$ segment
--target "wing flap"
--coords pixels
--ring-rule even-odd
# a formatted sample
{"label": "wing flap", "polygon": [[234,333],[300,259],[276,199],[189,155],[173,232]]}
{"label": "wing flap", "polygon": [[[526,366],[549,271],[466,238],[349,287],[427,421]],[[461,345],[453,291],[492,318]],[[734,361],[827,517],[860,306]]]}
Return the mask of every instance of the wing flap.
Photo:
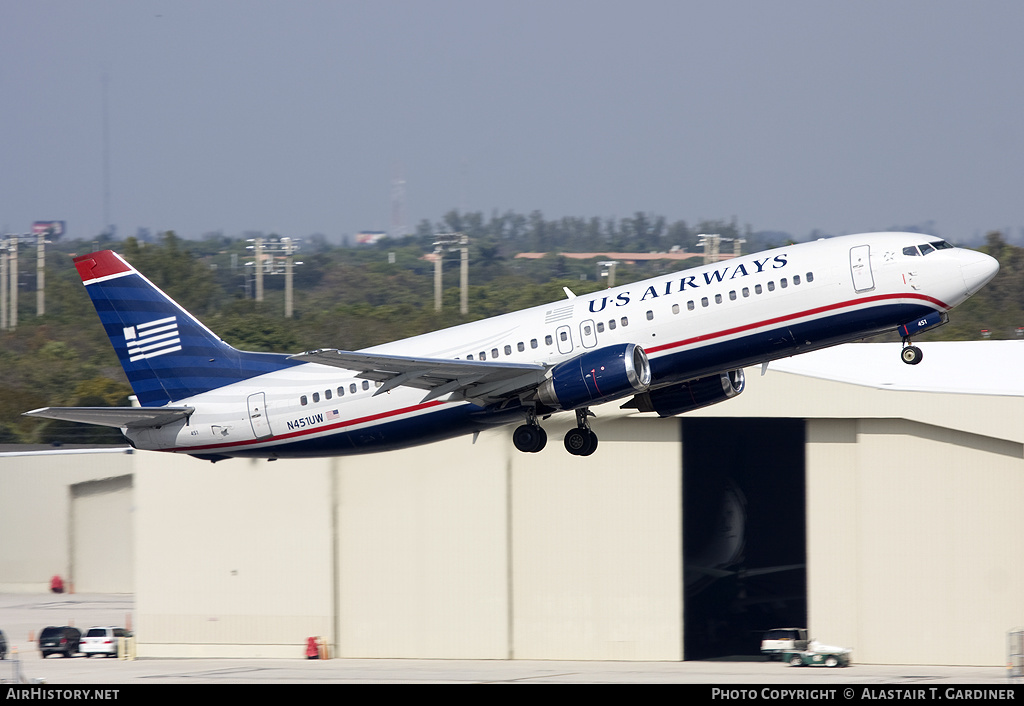
{"label": "wing flap", "polygon": [[194,408],[187,407],[46,407],[22,413],[26,416],[46,418],[111,427],[143,428],[163,426],[181,419],[186,419],[194,412]]}
{"label": "wing flap", "polygon": [[491,403],[517,396],[523,391],[537,386],[544,378],[547,369],[543,365],[423,358],[351,352],[334,349],[320,349],[290,356],[291,359],[337,367],[355,372],[357,377],[373,380],[382,384],[375,394],[381,394],[401,385],[424,390],[428,393],[424,401],[448,394],[473,402]]}

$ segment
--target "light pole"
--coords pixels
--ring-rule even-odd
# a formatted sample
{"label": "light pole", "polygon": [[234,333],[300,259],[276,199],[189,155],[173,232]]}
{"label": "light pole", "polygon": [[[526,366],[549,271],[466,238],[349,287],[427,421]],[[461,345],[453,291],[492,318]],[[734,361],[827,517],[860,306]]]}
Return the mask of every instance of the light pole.
{"label": "light pole", "polygon": [[599,276],[607,278],[607,288],[614,288],[615,284],[615,274],[618,261],[602,261],[597,264],[602,268],[602,270]]}
{"label": "light pole", "polygon": [[468,314],[468,246],[469,238],[461,232],[435,233],[434,251],[435,259],[434,288],[435,292],[435,311],[441,311],[442,291],[442,264],[444,251],[453,249],[457,246],[461,250],[460,263],[460,313],[464,315]]}

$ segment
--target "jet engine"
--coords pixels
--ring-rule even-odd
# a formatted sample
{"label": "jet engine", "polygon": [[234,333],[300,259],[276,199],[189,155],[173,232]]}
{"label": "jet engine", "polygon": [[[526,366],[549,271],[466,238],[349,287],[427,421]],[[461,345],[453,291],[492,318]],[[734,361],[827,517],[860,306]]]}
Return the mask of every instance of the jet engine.
{"label": "jet engine", "polygon": [[647,390],[651,380],[651,371],[648,359],[642,347],[634,343],[607,347],[586,353],[554,366],[550,371],[550,375],[537,389],[538,399],[545,405],[554,409],[569,410],[610,401]]}
{"label": "jet engine", "polygon": [[621,408],[634,408],[642,412],[657,412],[662,418],[691,411],[729,399],[738,395],[743,391],[745,383],[744,372],[740,369],[692,380],[683,383],[649,391],[638,394]]}

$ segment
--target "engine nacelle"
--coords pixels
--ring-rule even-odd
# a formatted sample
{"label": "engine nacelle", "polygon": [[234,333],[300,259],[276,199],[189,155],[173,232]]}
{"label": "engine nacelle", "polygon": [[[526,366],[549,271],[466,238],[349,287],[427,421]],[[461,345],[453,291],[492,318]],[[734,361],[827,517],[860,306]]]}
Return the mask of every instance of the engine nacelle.
{"label": "engine nacelle", "polygon": [[745,380],[743,371],[739,369],[688,381],[683,383],[638,394],[622,408],[635,408],[642,412],[657,412],[662,418],[691,411],[723,401],[739,395],[744,390]]}
{"label": "engine nacelle", "polygon": [[586,353],[554,366],[549,377],[537,388],[538,399],[544,404],[554,409],[571,410],[620,398],[647,390],[651,380],[650,364],[644,350],[637,344],[626,344],[606,347]]}

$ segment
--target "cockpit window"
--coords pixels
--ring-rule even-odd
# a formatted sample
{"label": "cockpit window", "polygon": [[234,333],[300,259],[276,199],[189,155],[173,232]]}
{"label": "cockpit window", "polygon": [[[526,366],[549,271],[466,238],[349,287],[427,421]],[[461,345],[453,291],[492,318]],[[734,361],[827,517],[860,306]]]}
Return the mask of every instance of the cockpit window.
{"label": "cockpit window", "polygon": [[919,256],[920,254],[916,247],[917,246],[909,246],[903,248],[903,254],[909,256]]}
{"label": "cockpit window", "polygon": [[935,248],[928,244],[924,244],[919,247],[923,255],[927,255],[935,251]]}
{"label": "cockpit window", "polygon": [[943,240],[938,240],[930,243],[931,246],[938,250],[941,249],[953,249],[954,246]]}

